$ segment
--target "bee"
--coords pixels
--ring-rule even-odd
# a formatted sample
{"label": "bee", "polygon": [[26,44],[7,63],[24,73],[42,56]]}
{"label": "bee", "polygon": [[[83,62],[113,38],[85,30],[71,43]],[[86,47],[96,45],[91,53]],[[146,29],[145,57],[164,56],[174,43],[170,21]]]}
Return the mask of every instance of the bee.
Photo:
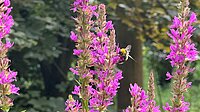
{"label": "bee", "polygon": [[121,59],[119,63],[119,64],[123,64],[124,62],[128,60],[128,58],[130,58],[135,61],[136,60],[129,55],[129,54],[131,50],[131,45],[129,45],[125,48],[121,48],[120,51],[120,53],[119,53],[121,57]]}

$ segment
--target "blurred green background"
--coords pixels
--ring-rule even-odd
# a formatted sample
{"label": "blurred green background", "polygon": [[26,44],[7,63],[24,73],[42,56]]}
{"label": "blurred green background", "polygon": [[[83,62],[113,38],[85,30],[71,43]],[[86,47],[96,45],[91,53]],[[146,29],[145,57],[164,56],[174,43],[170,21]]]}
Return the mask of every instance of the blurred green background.
{"label": "blurred green background", "polygon": [[[63,112],[65,107],[64,103],[68,96],[71,92],[75,83],[73,74],[69,71],[69,67],[76,65],[76,58],[71,54],[75,44],[70,40],[69,35],[71,30],[74,30],[74,23],[71,17],[76,15],[70,11],[70,6],[73,2],[73,0],[11,0],[13,9],[12,14],[15,20],[15,24],[10,35],[11,39],[15,42],[14,48],[9,52],[9,56],[12,61],[11,64],[12,69],[18,71],[18,78],[17,85],[21,88],[20,92],[20,96],[12,96],[15,98],[14,105],[11,112],[19,112],[23,110],[27,110],[27,112]],[[129,43],[132,47],[131,56],[135,58],[136,62],[130,60],[118,67],[124,71],[124,78],[121,82],[121,87],[119,90],[118,98],[116,96],[114,105],[110,107],[110,110],[114,112],[120,111],[125,108],[130,104],[130,96],[128,91],[129,83],[132,83],[136,82],[145,89],[147,89],[147,82],[150,71],[153,70],[155,74],[156,84],[156,100],[158,105],[165,105],[166,102],[170,102],[171,93],[170,92],[170,81],[165,81],[165,74],[167,71],[172,72],[169,61],[164,60],[169,51],[170,38],[166,34],[171,23],[171,19],[176,15],[178,11],[176,7],[180,0],[97,0],[92,0],[94,4],[103,3],[107,6],[108,19],[113,20],[116,30],[117,40],[120,44],[121,47],[126,47]],[[193,64],[196,68],[195,73],[190,75],[188,80],[193,82],[193,86],[186,95],[186,99],[191,102],[191,112],[198,112],[200,108],[200,60]],[[190,3],[191,10],[196,12],[200,19],[200,0],[190,0],[191,4]],[[193,37],[193,39],[199,50],[200,30],[200,20],[195,25],[197,29]]]}

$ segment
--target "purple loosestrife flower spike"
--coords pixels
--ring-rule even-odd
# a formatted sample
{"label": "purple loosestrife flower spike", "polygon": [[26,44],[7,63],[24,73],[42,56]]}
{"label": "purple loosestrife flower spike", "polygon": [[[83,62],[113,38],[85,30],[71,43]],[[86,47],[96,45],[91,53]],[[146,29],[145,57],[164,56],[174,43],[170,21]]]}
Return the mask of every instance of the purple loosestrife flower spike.
{"label": "purple loosestrife flower spike", "polygon": [[179,17],[174,16],[173,23],[170,28],[170,32],[168,32],[168,34],[172,39],[173,41],[170,46],[170,53],[167,57],[170,61],[172,68],[173,66],[175,70],[171,75],[168,71],[166,75],[167,76],[167,80],[172,79],[173,79],[173,83],[172,90],[173,96],[171,100],[172,102],[172,106],[170,106],[168,102],[163,108],[165,110],[169,112],[185,112],[189,110],[189,103],[184,101],[184,93],[188,91],[186,90],[191,87],[191,82],[187,83],[187,77],[190,72],[193,72],[194,68],[190,68],[190,63],[197,60],[198,51],[195,47],[195,45],[192,41],[191,38],[192,34],[195,30],[195,29],[192,25],[193,23],[197,21],[196,15],[194,12],[190,12],[190,8],[188,7],[189,3],[189,0],[185,0],[184,2],[181,2],[180,9],[181,9],[181,13],[179,13]]}
{"label": "purple loosestrife flower spike", "polygon": [[159,107],[160,106],[156,106],[156,103],[154,99],[155,99],[155,89],[154,78],[154,74],[152,70],[150,73],[148,84],[148,99],[149,103],[148,108],[149,108],[149,112],[160,112]]}
{"label": "purple loosestrife flower spike", "polygon": [[147,100],[148,96],[146,95],[144,90],[142,90],[135,82],[134,87],[131,83],[130,86],[130,87],[129,91],[132,97],[131,100],[131,106],[130,106],[125,110],[123,111],[126,112],[148,112],[148,108],[149,102]]}
{"label": "purple loosestrife flower spike", "polygon": [[12,7],[10,7],[10,0],[1,0],[0,2],[1,6],[0,13],[0,110],[2,110],[6,112],[9,111],[10,107],[13,106],[13,99],[9,98],[8,96],[12,94],[16,94],[19,95],[18,90],[19,92],[19,88],[14,85],[13,82],[16,81],[17,72],[11,71],[9,68],[9,64],[10,60],[8,59],[7,54],[8,50],[12,47],[14,43],[11,43],[6,37],[10,32],[12,25],[13,27],[14,21],[11,15],[10,14]]}
{"label": "purple loosestrife flower spike", "polygon": [[79,111],[81,107],[81,103],[80,105],[79,101],[74,100],[72,96],[70,95],[69,94],[69,98],[65,103],[66,106],[65,111],[68,112],[79,112]]}
{"label": "purple loosestrife flower spike", "polygon": [[73,54],[78,56],[77,66],[69,69],[79,78],[75,81],[79,84],[74,87],[72,94],[79,95],[80,101],[73,100],[72,95],[66,102],[66,112],[101,112],[106,111],[109,105],[113,104],[113,99],[116,94],[119,87],[119,82],[122,78],[122,71],[117,71],[115,68],[116,64],[120,61],[119,49],[115,42],[115,31],[113,26],[112,21],[106,21],[106,12],[105,5],[101,4],[97,6],[90,5],[88,0],[76,0],[72,5],[72,11],[76,12],[78,16],[74,19],[76,22],[76,31],[71,33],[70,38],[76,43],[76,47]]}
{"label": "purple loosestrife flower spike", "polygon": [[[112,104],[113,104],[113,99],[116,94],[117,94],[117,90],[119,87],[119,80],[123,79],[122,75],[122,71],[117,71],[115,70],[115,66],[120,60],[119,51],[116,49],[119,49],[115,42],[115,31],[113,25],[111,21],[106,22],[106,12],[105,5],[101,3],[98,7],[98,16],[96,21],[95,22],[97,26],[95,26],[96,31],[94,31],[98,34],[93,38],[94,43],[90,44],[93,49],[91,49],[91,52],[93,63],[92,65],[95,67],[95,72],[97,72],[93,75],[98,78],[93,78],[93,82],[91,86],[94,87],[95,85],[95,87],[91,93],[92,96],[89,102],[90,102],[90,106],[92,110],[99,111],[99,112],[106,111],[108,106]],[[110,36],[106,33],[110,31]],[[98,32],[102,32],[100,37]]]}
{"label": "purple loosestrife flower spike", "polygon": [[[90,80],[93,76],[92,77],[92,73],[88,67],[92,62],[90,54],[90,49],[87,48],[89,48],[91,43],[92,43],[92,39],[93,35],[90,31],[92,27],[93,22],[91,20],[94,15],[95,8],[93,6],[89,5],[89,1],[87,0],[75,0],[73,4],[72,5],[72,10],[77,13],[78,13],[78,17],[74,18],[75,22],[77,23],[76,26],[76,30],[74,33],[72,30],[70,37],[75,43],[76,41],[76,49],[72,50],[75,52],[73,54],[77,56],[78,56],[77,65],[76,67],[70,69],[73,73],[79,77],[79,78],[77,81],[79,85],[77,86],[75,86],[74,91],[71,93],[78,95],[81,99],[81,103],[78,102],[80,101],[71,100],[73,99],[72,96],[66,101],[66,111],[69,112],[88,112],[89,110],[89,103],[88,103],[91,96],[89,92],[88,90],[87,92],[88,85],[89,87]],[[77,106],[79,106],[75,109],[73,108]]]}
{"label": "purple loosestrife flower spike", "polygon": [[149,91],[148,94],[151,94],[150,97],[147,95],[146,95],[145,91],[141,88],[135,83],[134,85],[130,84],[130,86],[129,91],[132,97],[131,100],[131,106],[127,107],[128,108],[123,111],[124,112],[160,112],[159,107],[154,104],[156,104],[153,98],[154,98],[154,95],[152,95],[152,89],[151,91],[150,89],[151,93]]}

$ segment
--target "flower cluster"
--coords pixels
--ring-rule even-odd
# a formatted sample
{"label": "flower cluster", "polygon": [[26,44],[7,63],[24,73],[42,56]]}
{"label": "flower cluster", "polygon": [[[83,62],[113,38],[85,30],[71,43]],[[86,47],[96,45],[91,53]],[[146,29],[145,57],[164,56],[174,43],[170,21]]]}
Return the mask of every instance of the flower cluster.
{"label": "flower cluster", "polygon": [[[78,58],[76,67],[70,69],[78,78],[76,81],[78,85],[75,85],[74,89],[71,94],[77,95],[79,99],[76,100],[70,95],[68,100],[65,102],[66,107],[65,112],[99,112],[106,111],[108,106],[112,104],[114,96],[117,94],[117,90],[119,87],[119,82],[122,78],[122,71],[115,69],[116,64],[121,61],[120,48],[116,45],[115,38],[115,31],[113,26],[112,21],[106,21],[106,12],[105,5],[102,4],[98,5],[90,5],[88,0],[76,0],[72,5],[72,11],[79,15],[74,19],[76,23],[76,32],[71,31],[70,39],[76,43],[76,47],[73,51],[73,54],[77,56]],[[172,74],[168,73],[166,75],[168,80],[173,79],[173,90],[172,107],[168,103],[162,108],[165,110],[171,112],[186,112],[189,108],[189,103],[184,101],[184,94],[191,85],[191,82],[187,82],[187,77],[194,69],[189,66],[191,62],[197,60],[198,51],[197,50],[194,43],[192,43],[191,37],[195,29],[192,25],[197,19],[195,13],[190,13],[190,9],[188,7],[190,1],[186,0],[180,6],[181,12],[178,17],[174,16],[173,23],[170,27],[170,31],[168,34],[172,39],[173,41],[170,46],[171,53],[166,57],[171,61],[171,66],[175,68],[175,70]],[[130,84],[129,92],[131,93],[131,105],[123,112],[160,112],[159,108],[154,100],[155,96],[154,89],[155,89],[154,82],[154,76],[152,72],[149,79],[149,83],[148,96],[145,91],[136,84]],[[11,82],[15,80],[15,75],[12,75],[10,78]],[[13,46],[8,41],[9,46]],[[1,74],[5,74],[4,70]],[[17,73],[12,72],[11,74],[15,74]]]}
{"label": "flower cluster", "polygon": [[67,100],[65,104],[66,106],[66,107],[65,111],[78,112],[80,110],[81,106],[81,103],[80,105],[79,101],[74,100],[72,96],[70,95],[69,94],[69,99]]}
{"label": "flower cluster", "polygon": [[13,94],[19,94],[18,92],[19,88],[14,85],[13,82],[14,81],[16,81],[16,78],[17,72],[11,71],[9,67],[9,63],[10,61],[7,56],[7,53],[9,49],[13,46],[13,42],[12,44],[7,38],[4,37],[10,33],[10,30],[14,23],[14,22],[11,15],[10,14],[12,7],[10,7],[10,0],[1,0],[0,2],[1,6],[0,11],[0,108],[4,111],[8,111],[10,107],[11,106],[13,105],[13,101],[12,99],[8,97],[8,95]]}
{"label": "flower cluster", "polygon": [[130,106],[125,110],[123,111],[126,112],[160,112],[159,107],[160,106],[156,106],[156,102],[154,100],[155,96],[154,89],[154,77],[153,72],[151,72],[149,80],[149,84],[148,95],[146,95],[145,91],[141,88],[135,83],[134,85],[130,84],[130,88],[129,91],[132,97],[131,100],[131,106]]}
{"label": "flower cluster", "polygon": [[69,112],[74,112],[74,110],[78,109],[76,112],[81,111],[82,112],[98,112],[105,111],[109,105],[111,105],[119,87],[119,80],[122,79],[122,72],[115,69],[115,65],[120,61],[120,57],[119,53],[120,49],[115,42],[115,31],[113,26],[112,21],[106,21],[106,12],[105,5],[101,4],[97,6],[89,5],[89,0],[76,0],[72,6],[73,6],[72,10],[78,13],[78,17],[73,19],[77,22],[76,29],[76,33],[72,31],[70,37],[76,44],[76,49],[74,49],[74,55],[78,56],[77,66],[69,69],[80,78],[77,81],[79,85],[76,85],[72,94],[78,95],[82,102],[80,103],[71,98],[66,101],[66,111]]}
{"label": "flower cluster", "polygon": [[188,6],[189,5],[189,1],[187,0],[183,2],[181,2],[181,12],[178,17],[174,16],[173,23],[170,27],[170,32],[167,34],[172,38],[173,42],[170,47],[171,52],[170,53],[167,57],[170,61],[171,62],[171,66],[175,68],[175,70],[172,74],[168,73],[166,74],[167,78],[167,80],[172,79],[173,79],[173,89],[172,91],[173,95],[172,102],[172,106],[169,106],[168,102],[167,105],[163,108],[167,111],[172,112],[185,112],[190,109],[189,108],[189,103],[184,101],[184,94],[191,85],[191,82],[187,82],[187,77],[190,72],[193,72],[194,69],[190,67],[190,63],[196,60],[197,60],[198,51],[195,47],[195,45],[191,40],[192,35],[195,30],[195,28],[191,25],[196,21],[197,21],[196,15],[194,12],[190,12],[190,10]]}
{"label": "flower cluster", "polygon": [[12,7],[10,7],[10,0],[1,0],[0,2],[1,6],[0,13],[0,19],[1,17],[0,22],[0,27],[1,25],[0,31],[0,37],[1,39],[5,37],[6,35],[10,33],[10,30],[14,23],[12,16],[11,17],[10,13],[12,9]]}
{"label": "flower cluster", "polygon": [[148,96],[146,94],[144,90],[142,90],[135,82],[134,87],[131,83],[130,86],[130,87],[129,91],[132,97],[131,100],[131,105],[133,106],[129,106],[124,112],[147,112],[148,110],[148,106],[149,102],[147,100]]}
{"label": "flower cluster", "polygon": [[[117,92],[117,90],[119,87],[119,80],[122,79],[122,72],[120,71],[115,70],[115,66],[120,60],[119,52],[119,48],[115,45],[115,31],[114,29],[111,21],[106,22],[106,16],[105,5],[101,4],[100,4],[98,8],[98,13],[99,15],[95,23],[98,26],[94,28],[96,29],[96,36],[93,38],[91,46],[90,45],[92,60],[92,65],[89,66],[95,66],[95,72],[94,76],[97,78],[93,78],[92,85],[96,87],[92,89],[91,94],[92,96],[89,102],[90,102],[90,106],[95,110],[104,111],[108,106],[112,104],[112,101]],[[110,35],[108,35],[108,32],[110,32]]]}
{"label": "flower cluster", "polygon": [[194,12],[192,12],[188,21],[183,21],[182,23],[182,19],[175,16],[173,20],[173,25],[171,25],[170,29],[170,33],[167,34],[172,38],[174,43],[171,44],[170,48],[171,52],[170,53],[167,57],[167,59],[171,59],[170,60],[172,67],[176,67],[180,65],[186,61],[192,62],[196,60],[197,60],[197,55],[198,53],[196,47],[195,49],[195,44],[191,42],[191,38],[192,34],[195,30],[195,28],[191,25],[197,20],[196,15]]}

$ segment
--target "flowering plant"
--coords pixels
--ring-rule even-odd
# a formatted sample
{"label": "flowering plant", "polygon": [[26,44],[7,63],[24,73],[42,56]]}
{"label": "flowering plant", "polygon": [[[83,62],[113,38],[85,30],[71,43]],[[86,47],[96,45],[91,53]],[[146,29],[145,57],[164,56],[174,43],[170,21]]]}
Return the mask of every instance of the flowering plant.
{"label": "flowering plant", "polygon": [[7,54],[8,50],[12,47],[14,43],[11,43],[6,37],[10,32],[10,30],[14,23],[12,16],[10,14],[12,7],[10,7],[10,0],[1,0],[0,2],[1,6],[0,11],[0,109],[6,112],[9,111],[10,107],[13,106],[13,101],[12,99],[8,97],[8,95],[15,94],[19,94],[18,92],[19,88],[14,85],[12,81],[16,81],[16,78],[17,72],[10,70],[9,65],[10,60],[8,59]]}
{"label": "flowering plant", "polygon": [[130,87],[129,91],[132,97],[131,100],[131,106],[130,106],[125,110],[123,111],[126,112],[160,112],[159,107],[160,106],[156,106],[156,103],[154,99],[155,98],[154,87],[155,89],[154,84],[154,75],[152,71],[150,74],[148,88],[149,88],[148,90],[148,94],[146,94],[144,90],[141,88],[135,83],[134,86],[131,84],[130,83]]}
{"label": "flowering plant", "polygon": [[171,106],[167,103],[165,107],[163,108],[167,111],[172,112],[185,112],[189,110],[189,102],[185,102],[184,99],[184,94],[191,86],[191,82],[187,82],[187,78],[188,74],[194,71],[194,70],[195,69],[190,67],[191,62],[197,60],[198,51],[195,47],[195,45],[191,40],[192,34],[195,30],[195,28],[191,25],[197,20],[196,15],[194,12],[190,12],[189,4],[188,0],[183,1],[185,2],[181,2],[180,6],[181,12],[178,17],[174,16],[173,23],[170,27],[170,31],[168,34],[172,39],[173,41],[170,47],[171,51],[169,55],[167,57],[170,61],[171,62],[171,66],[175,69],[171,76],[169,72],[165,75],[167,76],[167,80],[172,79],[173,79],[173,87],[172,91],[173,97],[171,100],[172,102],[172,106]]}
{"label": "flowering plant", "polygon": [[117,88],[119,88],[119,80],[122,79],[122,72],[115,69],[115,65],[121,60],[119,53],[120,49],[116,46],[115,39],[115,31],[111,21],[106,21],[106,14],[105,5],[101,4],[97,6],[95,5],[89,5],[89,0],[75,0],[72,10],[80,15],[76,18],[73,19],[77,22],[76,29],[76,33],[72,31],[70,36],[73,41],[76,42],[76,49],[74,49],[74,55],[78,56],[77,66],[69,69],[80,78],[77,81],[78,85],[75,86],[72,94],[78,95],[81,100],[80,104],[78,100],[76,102],[70,95],[69,98],[66,102],[66,106],[67,106],[65,110],[68,112],[79,112],[77,111],[86,112],[98,112],[105,111],[108,106],[112,104],[113,99],[117,92]]}
{"label": "flowering plant", "polygon": [[[76,30],[74,33],[72,30],[70,38],[76,43],[76,49],[74,49],[74,55],[78,56],[77,66],[74,68],[69,68],[73,73],[78,76],[77,84],[74,88],[73,94],[78,96],[80,100],[76,100],[69,94],[69,98],[66,102],[66,107],[65,111],[70,112],[103,112],[107,110],[107,107],[113,103],[113,99],[116,94],[119,87],[119,82],[122,78],[122,71],[115,69],[115,65],[120,62],[122,58],[120,55],[120,48],[116,45],[115,40],[115,31],[113,26],[112,21],[106,21],[106,14],[105,5],[102,4],[98,5],[90,5],[88,0],[75,0],[72,6],[72,11],[78,13],[78,17],[72,19],[74,19],[76,23]],[[184,101],[184,94],[191,85],[191,82],[187,82],[187,77],[190,72],[193,72],[194,69],[189,66],[191,62],[197,60],[198,51],[197,50],[194,43],[192,43],[191,37],[195,29],[192,25],[197,19],[194,12],[190,13],[189,4],[189,0],[180,3],[181,12],[178,17],[174,16],[173,23],[170,27],[170,31],[168,34],[173,40],[170,47],[171,51],[166,59],[170,59],[171,65],[175,69],[172,74],[168,73],[166,75],[168,80],[173,78],[173,90],[172,107],[168,103],[162,108],[166,111],[173,112],[185,112],[189,110],[189,103]],[[149,88],[147,93],[141,88],[137,84],[131,85],[129,91],[132,97],[131,100],[131,105],[123,112],[160,112],[159,106],[156,106],[154,89],[154,76],[151,72],[149,80]]]}

